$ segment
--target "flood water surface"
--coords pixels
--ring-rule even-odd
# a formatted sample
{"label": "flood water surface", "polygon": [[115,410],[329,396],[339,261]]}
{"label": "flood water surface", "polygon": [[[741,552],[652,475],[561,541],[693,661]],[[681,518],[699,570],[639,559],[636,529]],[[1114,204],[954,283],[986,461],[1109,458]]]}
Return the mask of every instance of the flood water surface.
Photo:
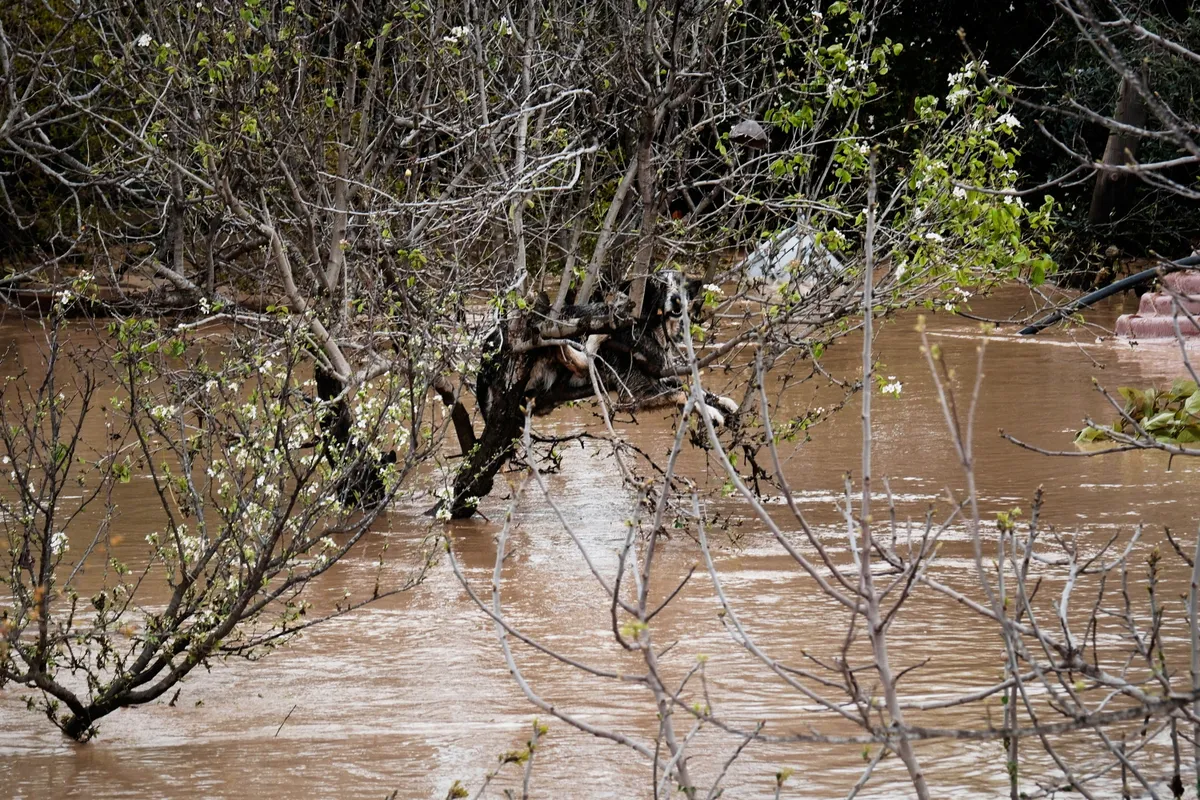
{"label": "flood water surface", "polygon": [[[382,798],[444,798],[457,779],[473,794],[504,753],[522,747],[536,717],[549,727],[536,756],[530,784],[532,797],[650,798],[649,762],[621,745],[589,737],[532,706],[509,673],[491,620],[468,598],[444,554],[419,587],[315,628],[260,662],[231,661],[191,675],[176,700],[118,712],[102,721],[98,738],[84,747],[68,742],[24,702],[30,690],[11,686],[0,692],[0,795],[25,798],[90,797]],[[1072,439],[1087,414],[1106,421],[1114,414],[1091,380],[1109,387],[1167,385],[1185,371],[1175,344],[1129,346],[1082,330],[1020,339],[1001,329],[989,342],[975,434],[978,486],[984,516],[1029,503],[1038,486],[1045,492],[1044,519],[1093,546],[1140,523],[1156,532],[1167,526],[1193,537],[1200,462],[1144,451],[1093,458],[1053,458],[1021,449],[999,437],[997,429],[1048,449],[1073,450]],[[764,732],[856,732],[789,687],[730,637],[695,538],[681,533],[662,543],[651,595],[661,601],[694,565],[698,571],[652,626],[665,675],[678,682],[703,656],[709,703],[717,715],[750,729],[762,721]],[[714,491],[708,509],[729,521],[710,533],[722,587],[750,633],[773,657],[799,668],[840,653],[848,617],[783,552],[741,500],[720,498],[724,474],[698,450],[687,448],[679,471]],[[501,597],[510,624],[557,651],[605,670],[636,674],[641,663],[616,645],[606,598],[556,512],[533,483],[516,503]],[[947,491],[961,491],[963,480],[909,316],[888,322],[879,340],[880,372],[903,383],[899,397],[874,396],[875,486],[891,490],[900,518],[921,521],[930,505],[944,518]],[[423,507],[396,507],[380,520],[365,545],[314,586],[319,605],[401,582],[438,532],[450,533],[454,558],[480,597],[489,599],[498,533],[510,494],[500,485],[482,507],[489,518],[443,526],[422,515]],[[987,625],[942,597],[917,593],[890,635],[895,668],[914,667],[911,696],[922,700],[993,683],[1001,676],[1001,640]],[[546,478],[559,511],[603,575],[613,575],[636,502],[603,442],[564,445],[562,470]],[[784,448],[785,469],[797,502],[835,556],[850,561],[839,504],[848,472],[856,479],[862,470],[859,407],[855,399],[802,443]],[[514,644],[515,659],[530,687],[550,704],[595,726],[652,743],[657,711],[646,688],[581,672]],[[750,744],[728,770],[725,799],[771,796],[779,770],[793,769],[781,797],[844,797],[864,768],[862,745]],[[1007,780],[1000,743],[934,742],[916,748],[938,797],[1007,797]],[[969,391],[979,337],[977,323],[943,315],[930,319],[931,335],[957,369],[956,388]],[[620,433],[661,462],[671,447],[676,419],[663,411],[616,423]],[[712,780],[741,741],[729,734],[705,727],[690,743],[691,768],[702,781]],[[962,528],[947,532],[939,562],[943,579],[972,586],[974,562]],[[148,485],[121,497],[130,548],[156,523],[138,507],[155,508]],[[882,762],[862,797],[909,797],[902,766],[894,757]],[[540,423],[544,432],[603,431],[590,408],[560,410]],[[834,376],[856,379],[859,351],[853,339],[830,348],[822,364]],[[838,393],[812,381],[789,390],[783,402],[793,409],[829,403]],[[926,724],[983,726],[976,708],[921,717]],[[1002,313],[1017,300],[1004,296],[977,306],[977,313]],[[509,765],[492,786],[519,787],[519,769]],[[786,531],[797,529],[784,504],[767,504]],[[36,335],[9,323],[0,332],[17,342]],[[1112,305],[1091,315],[1109,325],[1120,309]],[[22,345],[22,358],[36,359],[36,348]]]}

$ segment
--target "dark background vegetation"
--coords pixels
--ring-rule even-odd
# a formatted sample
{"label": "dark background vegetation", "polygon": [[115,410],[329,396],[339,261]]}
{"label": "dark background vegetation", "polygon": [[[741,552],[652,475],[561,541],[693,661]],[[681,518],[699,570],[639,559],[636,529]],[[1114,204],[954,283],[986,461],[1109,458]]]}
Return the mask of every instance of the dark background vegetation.
{"label": "dark background vegetation", "polygon": [[[998,2],[961,2],[957,0],[905,0],[879,4],[878,35],[905,44],[906,53],[895,60],[873,117],[879,126],[900,122],[911,115],[914,98],[925,95],[945,96],[947,74],[959,70],[971,56],[987,59],[990,73],[1007,76],[1018,88],[1018,115],[1022,121],[1020,173],[1028,189],[1055,179],[1087,159],[1099,160],[1108,134],[1104,127],[1063,109],[1069,98],[1104,115],[1111,115],[1121,80],[1051,0],[1002,0]],[[1061,280],[1086,285],[1108,279],[1117,262],[1157,254],[1174,259],[1190,253],[1200,234],[1200,208],[1196,202],[1132,179],[1112,216],[1103,222],[1089,222],[1087,213],[1095,179],[1090,176],[1051,189],[1060,204],[1058,256]],[[71,192],[25,160],[0,147],[4,194],[0,201],[0,261],[11,265],[54,254],[65,245],[57,223],[67,215]],[[1197,119],[1198,69],[1183,59],[1169,59],[1140,42],[1123,40],[1129,61],[1143,60],[1151,85],[1184,120]],[[1140,22],[1192,50],[1200,49],[1200,23],[1187,0],[1156,0],[1139,5]],[[25,3],[0,6],[0,23],[11,31],[27,24],[51,41],[62,22],[47,12],[42,19],[28,17]],[[76,129],[62,132],[64,140],[74,140],[71,153],[86,163],[90,145],[87,124],[81,116]],[[1150,140],[1142,142],[1141,161],[1172,157],[1171,145]],[[1188,166],[1170,177],[1186,185],[1195,181],[1195,166]],[[1037,122],[1075,153],[1071,153],[1037,129]],[[1105,3],[1094,5],[1100,17],[1105,16]],[[146,243],[165,250],[164,242]],[[77,35],[67,32],[61,43]]]}
{"label": "dark background vegetation", "polygon": [[[1054,137],[1092,160],[1100,160],[1108,134],[1102,125],[1082,120],[1063,108],[1069,98],[1104,115],[1112,114],[1121,79],[1049,0],[1011,0],[1007,2],[957,2],[953,0],[896,3],[881,19],[881,33],[912,48],[905,58],[897,59],[891,74],[894,95],[888,113],[904,114],[914,97],[930,94],[945,96],[947,74],[960,69],[969,52],[988,60],[990,73],[1007,76],[1019,87],[1017,116],[1023,121],[1020,168],[1027,187],[1054,180],[1081,163],[1035,127],[1039,120]],[[1060,201],[1058,258],[1061,280],[1087,285],[1109,276],[1114,258],[1139,258],[1155,252],[1172,259],[1187,255],[1195,245],[1200,226],[1200,207],[1194,202],[1134,180],[1110,220],[1093,224],[1087,217],[1095,178],[1090,177],[1078,183],[1054,186],[1050,191]],[[1146,59],[1150,83],[1184,119],[1196,119],[1198,83],[1195,66],[1162,56],[1141,43],[1127,41],[1127,59]],[[1143,24],[1194,50],[1200,41],[1196,16],[1185,0],[1142,3]],[[1158,142],[1144,141],[1138,154],[1142,162],[1172,157],[1173,149]],[[1182,183],[1193,183],[1196,177],[1194,166],[1171,177]],[[1096,3],[1096,10],[1104,17],[1104,3]]]}

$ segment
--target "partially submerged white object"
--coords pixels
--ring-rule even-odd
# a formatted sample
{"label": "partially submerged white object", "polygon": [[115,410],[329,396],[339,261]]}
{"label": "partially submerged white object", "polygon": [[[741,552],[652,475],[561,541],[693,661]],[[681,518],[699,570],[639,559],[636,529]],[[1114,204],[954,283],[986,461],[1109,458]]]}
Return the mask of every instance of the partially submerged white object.
{"label": "partially submerged white object", "polygon": [[798,226],[783,231],[768,239],[744,259],[737,269],[747,278],[762,281],[773,289],[794,280],[799,284],[802,293],[823,278],[843,275],[846,266],[823,246],[816,243],[811,233],[802,233]]}

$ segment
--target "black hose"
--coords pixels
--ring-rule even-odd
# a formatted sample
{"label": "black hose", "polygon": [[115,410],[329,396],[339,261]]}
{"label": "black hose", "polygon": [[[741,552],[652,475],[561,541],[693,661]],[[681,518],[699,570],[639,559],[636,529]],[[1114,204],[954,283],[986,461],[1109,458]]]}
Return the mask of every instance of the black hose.
{"label": "black hose", "polygon": [[1149,269],[1116,281],[1108,286],[1081,297],[1057,310],[1019,331],[1019,335],[1032,335],[1074,313],[1114,294],[1139,285],[1167,273],[1194,268],[1200,265],[1200,254],[1194,254],[1185,258]]}

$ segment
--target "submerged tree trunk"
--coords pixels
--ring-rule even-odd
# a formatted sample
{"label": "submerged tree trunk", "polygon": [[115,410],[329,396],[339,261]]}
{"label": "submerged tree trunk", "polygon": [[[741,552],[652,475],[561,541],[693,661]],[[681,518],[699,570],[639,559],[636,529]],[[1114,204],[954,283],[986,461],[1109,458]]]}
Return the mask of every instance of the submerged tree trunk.
{"label": "submerged tree trunk", "polygon": [[346,394],[346,385],[340,378],[317,365],[315,372],[318,400],[328,405],[322,420],[322,448],[330,466],[336,469],[349,465],[341,477],[336,490],[339,501],[344,505],[360,505],[366,509],[378,507],[386,497],[383,468],[396,462],[395,451],[388,451],[378,459],[353,438],[353,415]]}
{"label": "submerged tree trunk", "polygon": [[[596,382],[603,391],[617,394],[617,406],[626,409],[685,405],[688,395],[678,376],[686,371],[676,344],[690,295],[698,281],[687,281],[676,271],[663,270],[646,278],[641,314],[630,314],[633,300],[622,294],[607,302],[565,307],[561,319],[551,319],[549,303],[515,313],[502,322],[486,343],[475,389],[484,431],[476,440],[470,427],[459,424],[458,408],[453,413],[464,459],[455,479],[452,498],[441,508],[455,519],[473,516],[480,500],[492,491],[496,475],[514,455],[528,413],[544,414],[567,402],[594,397]],[[713,395],[696,406],[698,412],[710,416],[719,427],[739,410],[736,401]],[[456,401],[446,382],[438,390],[448,405]]]}
{"label": "submerged tree trunk", "polygon": [[633,325],[628,313],[631,301],[625,296],[611,302],[566,307],[560,320],[548,319],[548,307],[519,313],[503,321],[486,344],[476,384],[476,395],[484,430],[476,439],[471,431],[456,429],[464,457],[454,483],[449,512],[452,518],[472,517],[480,499],[487,496],[493,488],[495,477],[513,455],[529,408],[543,414],[562,403],[592,395],[591,383],[579,375],[580,362],[586,366],[586,357],[578,354],[571,368],[565,365],[561,342],[573,338],[582,342],[592,334],[612,335]]}
{"label": "submerged tree trunk", "polygon": [[489,391],[490,398],[482,415],[484,424],[482,433],[468,450],[464,445],[464,459],[455,479],[450,514],[452,518],[465,518],[473,515],[480,499],[487,496],[493,488],[495,476],[513,454],[522,429],[527,400],[525,390],[530,370],[530,360],[513,353],[505,346],[489,355],[495,362],[500,378]]}

